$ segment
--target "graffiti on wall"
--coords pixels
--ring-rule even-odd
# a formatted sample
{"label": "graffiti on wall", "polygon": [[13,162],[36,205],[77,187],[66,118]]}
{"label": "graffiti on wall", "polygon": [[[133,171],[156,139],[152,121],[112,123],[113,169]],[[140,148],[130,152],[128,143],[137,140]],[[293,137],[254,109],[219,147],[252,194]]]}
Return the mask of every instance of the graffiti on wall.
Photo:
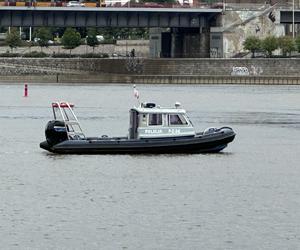
{"label": "graffiti on wall", "polygon": [[220,57],[218,52],[218,48],[211,48],[210,51],[210,58],[216,58]]}
{"label": "graffiti on wall", "polygon": [[249,70],[248,67],[239,67],[233,66],[232,68],[231,75],[234,76],[250,76],[248,75],[258,76],[262,74],[263,72],[263,71],[262,67],[258,66],[251,65]]}
{"label": "graffiti on wall", "polygon": [[250,75],[249,71],[247,67],[237,67],[233,66],[232,69],[231,75],[236,76],[246,76]]}
{"label": "graffiti on wall", "polygon": [[251,67],[251,75],[257,76],[255,75],[260,75],[264,72],[263,71],[262,67],[258,66],[251,65],[250,69]]}

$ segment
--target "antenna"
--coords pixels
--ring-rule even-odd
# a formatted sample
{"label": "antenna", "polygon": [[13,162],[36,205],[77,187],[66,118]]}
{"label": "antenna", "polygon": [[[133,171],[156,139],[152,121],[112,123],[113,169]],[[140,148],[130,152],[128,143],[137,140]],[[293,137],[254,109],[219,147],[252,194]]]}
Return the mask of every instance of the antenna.
{"label": "antenna", "polygon": [[182,105],[181,104],[180,102],[176,102],[175,104],[175,108],[179,109],[178,108]]}
{"label": "antenna", "polygon": [[133,86],[133,92],[134,96],[138,101],[139,105],[140,103],[139,99],[140,95],[139,97],[139,91],[137,89],[135,83]]}

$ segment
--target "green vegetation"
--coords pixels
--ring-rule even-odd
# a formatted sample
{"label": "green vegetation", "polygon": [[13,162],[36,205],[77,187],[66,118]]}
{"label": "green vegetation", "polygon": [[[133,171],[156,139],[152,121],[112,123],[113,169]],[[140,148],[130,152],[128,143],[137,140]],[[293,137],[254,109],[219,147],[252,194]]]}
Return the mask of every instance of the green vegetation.
{"label": "green vegetation", "polygon": [[261,50],[261,42],[259,38],[254,36],[251,36],[247,38],[246,39],[243,45],[244,45],[244,49],[248,50],[252,53],[252,57],[256,56],[255,55],[255,52],[259,50],[260,48]]}
{"label": "green vegetation", "polygon": [[37,38],[37,42],[41,48],[41,52],[43,47],[48,47],[49,45],[49,40],[53,39],[52,38],[52,35],[50,29],[46,28],[47,27],[43,27],[38,29],[35,31],[35,37]]}
{"label": "green vegetation", "polygon": [[43,52],[31,51],[33,52],[26,53],[22,55],[22,57],[31,58],[42,58],[47,57],[49,56],[45,53]]}
{"label": "green vegetation", "polygon": [[298,36],[295,40],[295,47],[297,48],[295,48],[299,53],[300,51],[300,36]]}
{"label": "green vegetation", "polygon": [[21,54],[17,53],[16,53],[4,52],[6,53],[2,53],[1,52],[0,57],[21,57]]}
{"label": "green vegetation", "polygon": [[282,56],[284,57],[291,56],[292,52],[298,50],[296,51],[300,52],[300,36],[295,39],[289,36],[278,37],[278,38],[273,36],[269,36],[263,39],[253,36],[251,36],[247,38],[246,39],[243,45],[244,45],[244,49],[249,51],[252,53],[252,57],[255,57],[255,52],[262,51],[264,52],[267,57],[273,57],[273,53],[277,48],[281,49]]}
{"label": "green vegetation", "polygon": [[59,53],[47,54],[43,52],[32,51],[24,54],[18,53],[10,53],[8,52],[4,53],[0,53],[0,57],[15,57],[34,58],[43,58],[47,57],[58,58],[107,58],[110,56],[106,53],[97,53],[79,54]]}
{"label": "green vegetation", "polygon": [[94,48],[99,45],[99,42],[96,36],[97,36],[97,30],[93,28],[92,28],[90,29],[89,29],[87,34],[86,41],[87,45],[93,48],[93,52],[94,52]]}
{"label": "green vegetation", "polygon": [[75,29],[71,28],[67,28],[64,33],[61,40],[62,44],[64,47],[64,49],[69,49],[71,55],[71,50],[77,47],[81,44],[81,37],[80,35]]}
{"label": "green vegetation", "polygon": [[10,48],[13,53],[13,49],[18,47],[21,46],[22,43],[20,37],[19,33],[16,28],[12,28],[11,27],[10,32],[7,32],[7,36],[5,40],[6,46],[7,44]]}
{"label": "green vegetation", "polygon": [[84,58],[108,58],[109,56],[108,54],[104,53],[86,53],[88,54],[83,54],[79,57]]}
{"label": "green vegetation", "polygon": [[291,55],[292,51],[295,51],[295,42],[293,38],[288,36],[283,36],[285,37],[280,37],[278,40],[278,44],[280,49],[281,48],[283,56],[287,57],[287,54]]}
{"label": "green vegetation", "polygon": [[149,38],[149,34],[148,29],[142,28],[114,28],[108,27],[110,28],[98,28],[97,30],[98,34],[104,35],[105,41],[109,40],[110,41],[120,40],[129,39],[147,39]]}
{"label": "green vegetation", "polygon": [[278,39],[274,36],[270,36],[266,37],[266,38],[262,40],[262,48],[266,53],[268,57],[272,57],[272,55],[273,51],[277,49],[278,47]]}

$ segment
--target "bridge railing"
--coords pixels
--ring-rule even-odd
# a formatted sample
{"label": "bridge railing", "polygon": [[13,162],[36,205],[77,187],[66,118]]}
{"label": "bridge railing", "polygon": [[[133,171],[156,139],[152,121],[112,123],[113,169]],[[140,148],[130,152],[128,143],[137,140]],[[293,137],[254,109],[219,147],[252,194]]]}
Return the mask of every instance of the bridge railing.
{"label": "bridge railing", "polygon": [[[187,3],[179,4],[181,3],[158,3],[154,2],[138,3],[133,3],[129,2],[122,4],[119,2],[111,4],[108,3],[100,5],[98,2],[91,2],[87,1],[84,3],[86,7],[105,7],[128,8],[183,8],[199,8],[203,9],[208,8],[218,8],[223,9],[223,2],[219,2],[216,0],[215,1],[203,2],[191,4]],[[31,6],[38,7],[67,7],[67,1],[64,2],[60,1],[39,1],[33,0],[29,1],[27,0],[21,1],[9,0],[3,1],[0,0],[0,6],[8,6],[31,7]]]}

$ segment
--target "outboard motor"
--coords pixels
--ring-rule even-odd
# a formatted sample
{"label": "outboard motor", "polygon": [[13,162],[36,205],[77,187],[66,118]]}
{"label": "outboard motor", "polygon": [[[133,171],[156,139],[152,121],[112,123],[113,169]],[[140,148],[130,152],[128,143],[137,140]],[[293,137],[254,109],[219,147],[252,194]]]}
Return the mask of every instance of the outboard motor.
{"label": "outboard motor", "polygon": [[68,140],[68,137],[65,125],[66,124],[62,121],[57,120],[53,120],[48,122],[45,129],[45,133],[46,139],[49,145],[52,146],[66,140]]}

